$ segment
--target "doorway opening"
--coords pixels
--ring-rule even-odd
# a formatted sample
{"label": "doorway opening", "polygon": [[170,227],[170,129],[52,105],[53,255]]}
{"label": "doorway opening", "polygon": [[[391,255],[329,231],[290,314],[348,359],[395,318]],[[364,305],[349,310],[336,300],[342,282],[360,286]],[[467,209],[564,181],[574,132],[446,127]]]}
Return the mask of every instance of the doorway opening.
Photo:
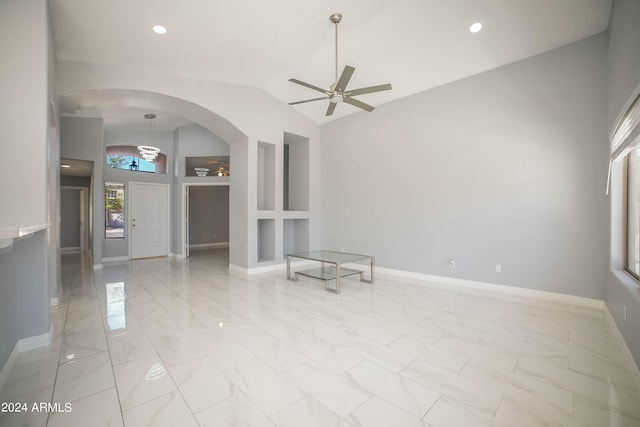
{"label": "doorway opening", "polygon": [[60,245],[61,253],[65,254],[74,253],[86,253],[88,244],[87,222],[88,224],[87,188],[71,186],[61,186],[60,193]]}
{"label": "doorway opening", "polygon": [[205,250],[208,257],[212,256],[217,259],[228,260],[229,254],[230,231],[229,222],[229,182],[209,182],[205,183],[183,183],[183,246],[182,251],[188,259],[194,255],[203,256]]}
{"label": "doorway opening", "polygon": [[59,213],[58,233],[61,254],[78,253],[83,254],[90,251],[92,247],[92,229],[91,224],[92,216],[91,201],[93,184],[92,180],[93,170],[93,162],[73,159],[60,158],[60,174]]}

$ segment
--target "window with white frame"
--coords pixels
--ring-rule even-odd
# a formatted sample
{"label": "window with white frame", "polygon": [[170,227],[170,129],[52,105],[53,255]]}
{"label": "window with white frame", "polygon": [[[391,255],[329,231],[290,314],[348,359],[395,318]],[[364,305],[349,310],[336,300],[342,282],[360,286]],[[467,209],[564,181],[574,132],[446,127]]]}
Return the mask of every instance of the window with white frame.
{"label": "window with white frame", "polygon": [[626,220],[624,224],[625,242],[625,270],[634,276],[636,280],[640,280],[640,96],[637,96],[618,123],[611,138],[611,163],[618,161],[624,161],[624,177],[623,181],[624,189],[625,216]]}
{"label": "window with white frame", "polygon": [[640,278],[640,148],[636,148],[627,154],[626,163],[626,218],[626,268],[636,279]]}

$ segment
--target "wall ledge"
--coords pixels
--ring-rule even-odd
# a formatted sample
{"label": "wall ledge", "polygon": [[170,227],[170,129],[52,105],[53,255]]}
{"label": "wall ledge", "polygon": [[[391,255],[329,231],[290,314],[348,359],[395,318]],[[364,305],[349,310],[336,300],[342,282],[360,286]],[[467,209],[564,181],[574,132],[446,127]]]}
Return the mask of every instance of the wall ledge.
{"label": "wall ledge", "polygon": [[10,252],[15,242],[21,239],[29,237],[39,231],[44,230],[50,227],[51,223],[43,223],[45,224],[40,224],[17,226],[4,226],[0,227],[0,254],[5,254]]}

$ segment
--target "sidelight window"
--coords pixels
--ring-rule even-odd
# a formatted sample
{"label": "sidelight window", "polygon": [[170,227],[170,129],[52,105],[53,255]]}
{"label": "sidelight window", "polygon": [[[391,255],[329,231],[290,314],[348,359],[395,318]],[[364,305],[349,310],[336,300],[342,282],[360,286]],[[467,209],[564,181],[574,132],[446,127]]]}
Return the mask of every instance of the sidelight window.
{"label": "sidelight window", "polygon": [[125,186],[121,183],[105,183],[105,238],[110,239],[124,238],[125,222]]}

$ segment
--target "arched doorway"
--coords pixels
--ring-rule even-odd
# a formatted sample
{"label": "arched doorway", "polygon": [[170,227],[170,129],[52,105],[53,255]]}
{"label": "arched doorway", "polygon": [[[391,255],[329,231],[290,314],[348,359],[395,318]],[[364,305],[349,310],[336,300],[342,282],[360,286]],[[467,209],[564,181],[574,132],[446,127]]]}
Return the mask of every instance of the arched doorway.
{"label": "arched doorway", "polygon": [[[147,91],[124,89],[97,89],[73,92],[59,95],[60,110],[62,115],[99,117],[101,108],[133,108],[167,112],[199,125],[221,138],[230,148],[230,167],[233,172],[229,177],[229,208],[230,212],[229,229],[229,264],[246,267],[248,256],[248,242],[242,237],[247,235],[247,225],[248,209],[246,199],[247,189],[248,137],[237,127],[223,117],[192,102],[167,95]],[[102,247],[100,240],[103,233],[101,221],[97,219],[100,215],[94,215],[93,249],[94,265],[102,263]],[[178,221],[173,221],[172,234],[174,253],[179,256],[183,255],[183,227],[177,225]],[[181,188],[175,188],[171,203],[177,206],[173,211],[174,218],[181,218],[182,212],[180,208]],[[93,181],[101,187],[103,180],[103,167],[95,167]],[[94,153],[92,160],[104,164],[104,151],[101,146],[100,153]],[[94,209],[98,209],[99,205],[94,204]],[[173,173],[171,166],[168,173]]]}

